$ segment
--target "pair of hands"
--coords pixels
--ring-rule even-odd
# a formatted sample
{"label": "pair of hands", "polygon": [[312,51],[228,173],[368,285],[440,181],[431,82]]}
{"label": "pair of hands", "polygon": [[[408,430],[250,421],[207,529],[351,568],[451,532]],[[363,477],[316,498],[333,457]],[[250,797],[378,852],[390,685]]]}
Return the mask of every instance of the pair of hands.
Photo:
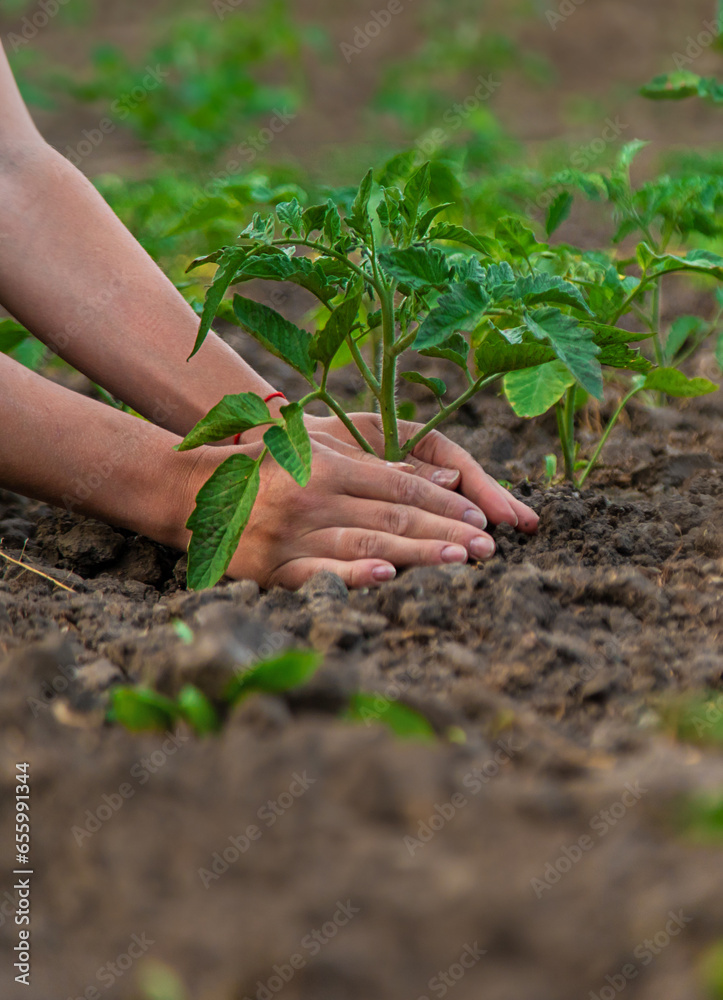
{"label": "pair of hands", "polygon": [[[326,569],[339,575],[349,587],[370,587],[395,577],[397,567],[465,563],[469,557],[483,560],[494,554],[494,541],[484,530],[488,523],[508,523],[529,534],[537,530],[538,516],[485,473],[466,451],[435,430],[422,440],[406,463],[389,463],[362,450],[337,417],[306,417],[312,444],[312,475],[309,484],[302,489],[270,458],[263,464],[259,497],[228,571],[230,576],[255,579],[263,588],[278,585],[295,589],[315,573]],[[349,414],[361,433],[380,455],[384,452],[380,419],[372,413]],[[197,467],[197,490],[232,449],[209,447]],[[245,435],[240,448],[257,458],[263,445]],[[400,421],[401,440],[411,437],[421,425]]]}

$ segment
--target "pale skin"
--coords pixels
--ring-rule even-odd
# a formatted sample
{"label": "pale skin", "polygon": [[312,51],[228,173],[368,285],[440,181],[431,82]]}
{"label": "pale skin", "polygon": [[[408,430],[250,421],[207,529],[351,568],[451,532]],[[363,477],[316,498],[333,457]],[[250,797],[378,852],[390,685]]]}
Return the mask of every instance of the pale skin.
{"label": "pale skin", "polygon": [[[240,449],[255,457],[259,454],[258,431],[244,435],[239,447],[226,444],[179,453],[172,448],[224,394],[251,391],[265,397],[275,389],[214,333],[191,362],[187,362],[199,327],[196,315],[84,176],[40,137],[21,98],[6,59],[0,47],[0,303],[39,338],[80,371],[147,418],[147,422],[54,384],[0,353],[0,486],[143,534],[182,550],[190,538],[185,525],[199,489],[223,460]],[[228,574],[294,589],[319,570],[335,571],[352,587],[372,586],[392,578],[400,567],[452,563],[489,557],[495,550],[486,523],[509,523],[528,533],[536,531],[538,516],[486,474],[468,453],[435,430],[417,446],[407,465],[393,465],[361,451],[337,417],[306,417],[314,451],[310,485],[302,489],[269,458],[264,463],[259,497]],[[360,413],[351,416],[368,441],[381,452],[382,436],[375,415]],[[401,424],[406,440],[419,425]],[[268,404],[275,414],[284,401],[277,397]]]}

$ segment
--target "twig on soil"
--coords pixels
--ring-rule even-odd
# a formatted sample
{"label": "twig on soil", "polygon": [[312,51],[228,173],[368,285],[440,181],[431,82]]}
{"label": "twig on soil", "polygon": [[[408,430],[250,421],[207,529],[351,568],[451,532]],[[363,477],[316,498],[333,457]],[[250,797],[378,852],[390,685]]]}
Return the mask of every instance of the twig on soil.
{"label": "twig on soil", "polygon": [[[22,553],[21,560],[16,559],[4,552],[0,548],[0,556],[12,564],[22,567],[23,571],[28,571],[47,580],[57,586],[71,593],[77,593],[73,588],[59,581],[50,575],[39,570],[22,561]],[[0,547],[2,544],[3,539],[0,539]]]}

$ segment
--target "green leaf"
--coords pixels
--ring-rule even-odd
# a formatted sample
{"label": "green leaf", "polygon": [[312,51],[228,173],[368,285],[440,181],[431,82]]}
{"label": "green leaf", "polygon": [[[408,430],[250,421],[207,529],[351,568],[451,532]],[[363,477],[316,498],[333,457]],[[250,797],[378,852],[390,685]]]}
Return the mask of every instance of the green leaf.
{"label": "green leaf", "polygon": [[224,574],[238,546],[241,535],[250,517],[260,484],[260,464],[241,452],[229,457],[219,466],[197,494],[195,508],[186,525],[193,532],[188,552],[188,587],[195,590],[213,586]]}
{"label": "green leaf", "polygon": [[454,333],[449,337],[436,346],[421,350],[420,353],[425,356],[439,358],[447,360],[466,370],[467,368],[467,360],[470,348],[464,336],[458,333]]}
{"label": "green leaf", "polygon": [[544,344],[532,343],[511,344],[496,330],[491,329],[475,352],[475,361],[480,375],[502,374],[516,370],[539,366],[556,358],[552,348]]}
{"label": "green leaf", "polygon": [[319,261],[314,261],[304,257],[290,257],[283,253],[266,253],[248,257],[237,273],[237,282],[255,279],[268,280],[294,283],[308,290],[326,304],[337,294],[336,285],[330,282]]}
{"label": "green leaf", "polygon": [[236,294],[233,300],[234,311],[241,325],[272,354],[284,361],[308,379],[312,378],[316,365],[310,355],[312,335],[287,320],[274,310],[266,306]]}
{"label": "green leaf", "polygon": [[685,344],[689,337],[703,333],[707,326],[706,322],[700,317],[691,315],[677,317],[673,322],[665,342],[665,356],[671,362]]}
{"label": "green leaf", "polygon": [[307,238],[312,232],[323,229],[328,209],[328,204],[310,206],[303,211],[302,218],[302,222],[304,230],[304,234]]}
{"label": "green leaf", "polygon": [[577,381],[596,398],[602,399],[602,375],[600,363],[597,359],[600,349],[594,342],[592,331],[581,326],[575,318],[565,314],[553,307],[523,313],[523,320],[526,327],[537,339],[545,339],[549,341],[558,357],[568,368]]}
{"label": "green leaf", "polygon": [[623,170],[628,170],[635,158],[642,149],[649,145],[649,141],[635,139],[628,142],[623,145],[617,158],[617,168]]}
{"label": "green leaf", "polygon": [[260,692],[272,694],[280,694],[302,685],[312,677],[323,661],[323,654],[313,650],[296,649],[283,652],[276,657],[260,662],[235,678],[230,683],[226,693],[226,700],[233,705],[243,696],[253,692]]}
{"label": "green leaf", "polygon": [[320,361],[325,368],[329,365],[351,331],[356,321],[361,301],[361,294],[357,292],[344,300],[333,310],[324,328],[319,333],[312,343],[310,350],[311,358]]}
{"label": "green leaf", "polygon": [[280,222],[287,225],[296,235],[302,234],[303,228],[302,209],[297,198],[293,198],[291,201],[279,203],[276,207],[277,216]]}
{"label": "green leaf", "polygon": [[180,714],[199,735],[204,735],[219,731],[221,723],[217,713],[210,701],[205,694],[192,684],[186,684],[179,693],[177,701]]}
{"label": "green leaf", "polygon": [[378,255],[379,261],[386,272],[410,288],[417,290],[424,290],[431,287],[443,289],[447,287],[452,278],[453,273],[445,254],[438,248],[413,246],[403,249],[392,248],[381,251]]}
{"label": "green leaf", "polygon": [[720,388],[709,380],[700,377],[689,379],[681,372],[674,368],[667,368],[661,367],[653,370],[647,375],[643,388],[646,389],[660,391],[674,397],[692,398],[711,393]]}
{"label": "green leaf", "polygon": [[431,224],[437,215],[449,208],[454,206],[454,202],[447,202],[436,206],[430,209],[421,216],[416,227],[416,238],[425,238]]}
{"label": "green leaf", "polygon": [[662,254],[656,254],[646,242],[639,244],[636,250],[637,259],[641,267],[648,275],[656,276],[677,271],[691,271],[707,273],[719,280],[723,280],[723,257],[710,251],[701,249],[693,250],[684,255],[680,256],[668,253]]}
{"label": "green leaf", "polygon": [[511,216],[507,216],[498,220],[495,229],[495,237],[504,247],[510,253],[514,256],[520,256],[527,259],[531,253],[540,250],[546,249],[546,244],[539,244],[533,232],[518,219]]}
{"label": "green leaf", "polygon": [[441,295],[435,308],[430,311],[418,330],[414,348],[420,350],[441,345],[452,334],[460,331],[471,332],[478,326],[485,314],[490,303],[490,298],[482,287],[473,280],[452,285],[449,293]]}
{"label": "green leaf", "polygon": [[631,370],[643,374],[647,373],[653,366],[651,362],[639,353],[638,349],[629,348],[626,344],[616,343],[602,345],[598,359],[598,363],[617,368]]}
{"label": "green leaf", "polygon": [[557,276],[535,271],[534,275],[528,275],[518,279],[508,295],[513,301],[520,300],[528,305],[543,303],[557,303],[580,309],[591,315],[591,311],[580,290],[577,286]]}
{"label": "green leaf", "polygon": [[0,352],[4,353],[8,353],[20,345],[24,340],[30,336],[28,331],[22,326],[13,320],[7,319],[0,321]]}
{"label": "green leaf", "polygon": [[446,240],[470,247],[478,252],[489,256],[497,247],[496,241],[484,236],[475,234],[462,226],[449,223],[439,223],[429,233],[429,238],[435,240]]}
{"label": "green leaf", "polygon": [[285,429],[275,424],[264,434],[263,440],[276,462],[290,474],[301,487],[306,486],[311,476],[312,453],[311,442],[303,418],[303,409],[297,402],[281,408],[280,412],[285,422]]}
{"label": "green leaf", "polygon": [[640,89],[640,93],[647,98],[655,100],[679,100],[698,95],[700,91],[701,77],[694,73],[683,70],[674,72],[658,75]]}
{"label": "green leaf", "polygon": [[347,225],[361,236],[365,236],[369,228],[370,222],[368,208],[373,182],[373,170],[370,168],[362,181],[360,185],[353,203],[350,215],[346,218]]}
{"label": "green leaf", "polygon": [[447,389],[446,384],[441,379],[433,377],[428,378],[415,371],[410,371],[406,372],[401,372],[400,376],[410,383],[420,384],[425,386],[438,398],[443,396]]}
{"label": "green leaf", "polygon": [[242,393],[233,395],[227,395],[202,418],[186,436],[182,442],[174,448],[179,451],[185,451],[213,441],[219,441],[257,426],[271,423],[273,419],[267,406],[263,399],[254,393]]}
{"label": "green leaf", "polygon": [[233,280],[240,265],[247,255],[248,251],[240,247],[230,247],[223,251],[219,260],[219,265],[211,285],[207,291],[198,332],[194,346],[188,360],[194,356],[202,345],[208,333],[219,306]]}
{"label": "green leaf", "polygon": [[558,194],[551,203],[547,213],[546,226],[546,232],[549,237],[569,216],[574,200],[573,195],[568,192],[564,191]]}
{"label": "green leaf", "polygon": [[536,417],[548,411],[576,381],[563,363],[559,361],[551,361],[538,366],[508,373],[504,379],[504,388],[505,394],[514,412],[520,417]]}
{"label": "green leaf", "polygon": [[400,204],[400,208],[406,220],[408,233],[413,234],[415,230],[420,207],[424,202],[429,194],[430,182],[430,165],[428,161],[423,164],[411,175],[404,188],[404,197]]}
{"label": "green leaf", "polygon": [[327,203],[327,211],[324,220],[324,233],[329,243],[333,246],[341,235],[342,227],[341,218],[337,206],[330,198]]}
{"label": "green leaf", "polygon": [[177,715],[177,707],[173,701],[149,688],[139,687],[118,686],[111,689],[110,696],[110,705],[107,717],[109,721],[117,723],[134,732],[153,730],[167,731],[173,728]]}
{"label": "green leaf", "polygon": [[408,706],[371,693],[356,693],[350,700],[350,705],[342,717],[353,722],[362,722],[368,725],[377,723],[384,725],[400,738],[420,740],[426,742],[434,740],[436,736],[433,728],[429,722],[422,714]]}
{"label": "green leaf", "polygon": [[654,334],[650,331],[640,332],[632,332],[619,327],[601,323],[594,321],[586,320],[585,325],[590,327],[593,331],[595,343],[600,346],[604,346],[610,344],[626,344],[630,342],[636,342],[651,338]]}

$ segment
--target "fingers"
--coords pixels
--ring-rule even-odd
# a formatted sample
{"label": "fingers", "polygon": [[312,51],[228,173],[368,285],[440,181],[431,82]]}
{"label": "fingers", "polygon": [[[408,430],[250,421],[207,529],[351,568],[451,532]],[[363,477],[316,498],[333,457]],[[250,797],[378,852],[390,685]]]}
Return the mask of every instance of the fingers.
{"label": "fingers", "polygon": [[[485,559],[494,554],[495,546],[491,537],[476,527],[465,522],[433,514],[407,505],[345,497],[337,500],[329,509],[335,526],[352,529],[365,529],[369,540],[374,533],[386,538],[402,538],[418,540],[433,540],[438,546],[438,556],[434,556],[433,562],[458,561],[451,558],[438,557],[442,547],[449,546],[463,547],[474,559]],[[363,555],[376,555],[388,559],[398,565],[403,565],[395,557],[397,547],[391,547],[387,550],[371,549],[363,552],[356,550],[350,555],[346,553],[347,558]]]}
{"label": "fingers", "polygon": [[407,474],[387,465],[375,467],[373,473],[363,463],[338,456],[335,466],[337,476],[336,485],[339,492],[349,496],[418,508],[441,517],[465,522],[479,529],[485,529],[487,522],[480,508],[460,494],[439,486],[419,476]]}
{"label": "fingers", "polygon": [[337,574],[349,588],[375,587],[383,582],[393,579],[396,574],[394,566],[377,559],[363,559],[348,561],[329,558],[303,557],[291,560],[280,567],[272,575],[267,586],[279,585],[291,589],[298,589],[305,581],[318,572],[327,571]]}
{"label": "fingers", "polygon": [[305,543],[338,559],[353,560],[372,558],[383,559],[396,566],[460,564],[467,562],[469,549],[476,558],[487,558],[494,553],[494,543],[491,538],[483,535],[476,536],[466,545],[441,538],[414,538],[366,528],[335,528],[316,531],[305,538]]}
{"label": "fingers", "polygon": [[460,469],[462,478],[460,488],[464,495],[478,504],[493,523],[509,523],[528,533],[536,531],[539,518],[529,507],[515,498],[503,487],[484,471],[480,465],[462,448],[434,430],[415,448],[415,456],[427,461]]}

